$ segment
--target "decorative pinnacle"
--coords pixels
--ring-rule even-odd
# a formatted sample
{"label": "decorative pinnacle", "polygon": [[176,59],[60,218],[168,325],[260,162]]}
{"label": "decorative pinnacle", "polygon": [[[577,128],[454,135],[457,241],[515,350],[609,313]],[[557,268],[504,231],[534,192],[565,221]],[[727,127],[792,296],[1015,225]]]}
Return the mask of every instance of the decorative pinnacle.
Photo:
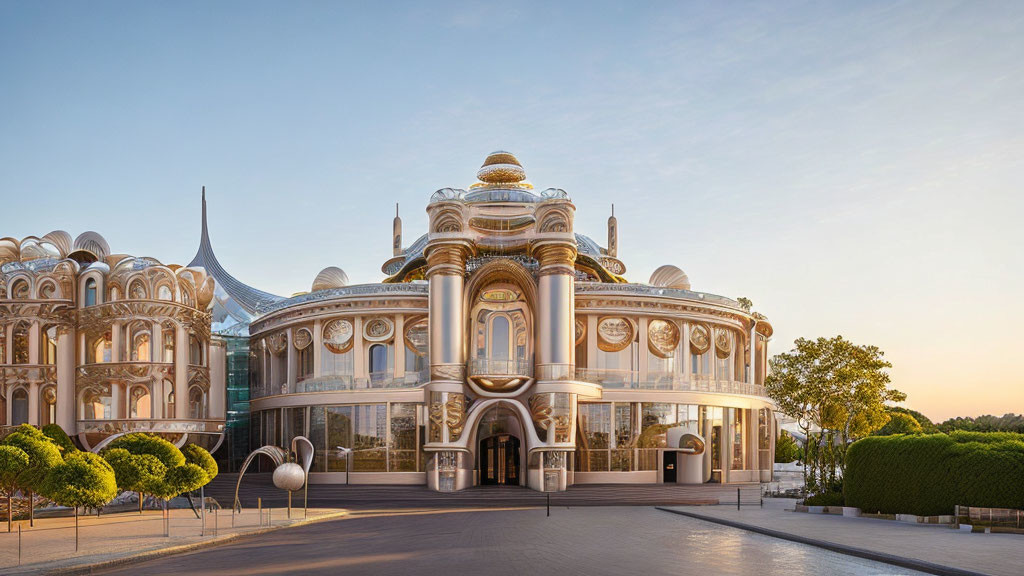
{"label": "decorative pinnacle", "polygon": [[526,179],[525,171],[519,161],[512,153],[504,151],[496,151],[487,156],[476,177],[482,182],[488,184],[514,184],[522,182]]}

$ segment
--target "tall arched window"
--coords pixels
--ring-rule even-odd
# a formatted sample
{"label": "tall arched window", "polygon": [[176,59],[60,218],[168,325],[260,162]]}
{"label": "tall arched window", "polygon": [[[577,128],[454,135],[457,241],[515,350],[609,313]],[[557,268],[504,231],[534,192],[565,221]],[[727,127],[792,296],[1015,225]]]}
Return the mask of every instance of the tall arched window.
{"label": "tall arched window", "polygon": [[509,359],[510,325],[507,317],[503,315],[495,315],[492,320],[489,335],[489,356],[491,360],[507,361]]}
{"label": "tall arched window", "polygon": [[206,419],[206,410],[205,395],[202,389],[198,387],[192,387],[189,392],[189,414],[191,419]]}
{"label": "tall arched window", "polygon": [[125,342],[128,354],[126,360],[137,362],[148,362],[152,361],[152,357],[150,327],[148,323],[140,322],[135,322],[126,326],[122,342]]}
{"label": "tall arched window", "polygon": [[174,299],[173,298],[171,290],[169,286],[165,285],[160,285],[157,290],[157,298],[160,300],[170,301]]}
{"label": "tall arched window", "polygon": [[143,300],[148,298],[145,284],[140,280],[135,280],[129,285],[128,294],[129,299],[139,300]]}
{"label": "tall arched window", "polygon": [[381,344],[374,344],[369,349],[369,371],[371,375],[376,374],[385,374],[389,372],[388,346]]}
{"label": "tall arched window", "polygon": [[143,386],[136,386],[131,389],[129,396],[129,417],[147,419],[152,417],[151,395],[147,387]]}
{"label": "tall arched window", "polygon": [[12,399],[12,420],[11,425],[17,426],[18,425],[28,423],[29,407],[28,409],[29,400],[27,391],[23,388],[18,388],[13,392]]}
{"label": "tall arched window", "polygon": [[14,329],[12,342],[13,356],[13,364],[29,364],[29,324],[25,322],[21,322],[16,325]]}
{"label": "tall arched window", "polygon": [[51,326],[41,331],[41,344],[40,351],[42,364],[52,365],[56,365],[57,347],[57,327]]}
{"label": "tall arched window", "polygon": [[83,418],[89,420],[103,420],[111,418],[111,398],[109,394],[102,394],[94,388],[86,391],[83,397]]}
{"label": "tall arched window", "polygon": [[174,363],[175,347],[175,340],[176,334],[174,329],[164,325],[162,335],[162,362],[167,363]]}
{"label": "tall arched window", "polygon": [[199,340],[194,337],[190,337],[189,344],[190,344],[189,353],[189,364],[200,366],[205,365],[203,350]]}
{"label": "tall arched window", "polygon": [[47,386],[42,392],[40,411],[40,424],[43,426],[55,423],[56,419],[56,388],[52,386]]}
{"label": "tall arched window", "polygon": [[166,392],[164,405],[165,415],[166,418],[176,418],[176,408],[174,388],[174,383],[166,379],[164,382],[164,388]]}
{"label": "tall arched window", "polygon": [[89,359],[92,363],[108,363],[112,361],[111,354],[112,350],[110,333],[107,333],[102,336],[95,339],[92,344],[89,351],[91,355]]}
{"label": "tall arched window", "polygon": [[85,287],[85,307],[94,306],[97,304],[97,286],[95,278],[90,278],[86,280]]}

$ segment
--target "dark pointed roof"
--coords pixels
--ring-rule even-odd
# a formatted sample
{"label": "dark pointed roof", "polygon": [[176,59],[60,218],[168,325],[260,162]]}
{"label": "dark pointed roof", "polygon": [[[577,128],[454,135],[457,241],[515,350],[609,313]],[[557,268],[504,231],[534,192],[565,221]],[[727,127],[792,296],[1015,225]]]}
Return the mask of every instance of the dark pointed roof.
{"label": "dark pointed roof", "polygon": [[209,237],[207,218],[207,209],[204,186],[202,196],[202,220],[201,241],[197,253],[188,266],[195,266],[204,268],[209,276],[214,278],[217,286],[223,289],[226,294],[251,316],[257,316],[261,308],[268,306],[283,299],[283,298],[257,289],[247,285],[236,279],[222,267],[215,255]]}

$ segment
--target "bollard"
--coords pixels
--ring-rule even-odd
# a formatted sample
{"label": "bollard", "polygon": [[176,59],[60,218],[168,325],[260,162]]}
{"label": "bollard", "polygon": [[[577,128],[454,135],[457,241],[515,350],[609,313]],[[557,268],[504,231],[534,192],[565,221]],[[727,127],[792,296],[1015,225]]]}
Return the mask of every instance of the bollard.
{"label": "bollard", "polygon": [[261,528],[263,524],[262,509],[262,505],[261,498],[262,497],[258,498],[258,524]]}
{"label": "bollard", "polygon": [[546,496],[547,508],[547,517],[550,517],[550,494],[549,492]]}
{"label": "bollard", "polygon": [[206,516],[206,510],[205,491],[204,493],[205,486],[200,488],[201,511],[201,537],[205,536]]}
{"label": "bollard", "polygon": [[737,487],[737,510],[740,510],[741,502],[741,489]]}
{"label": "bollard", "polygon": [[18,566],[21,566],[22,560],[22,526],[23,525],[19,524],[18,529]]}
{"label": "bollard", "polygon": [[214,509],[215,520],[214,533],[215,538],[218,534],[218,523],[219,509]]}

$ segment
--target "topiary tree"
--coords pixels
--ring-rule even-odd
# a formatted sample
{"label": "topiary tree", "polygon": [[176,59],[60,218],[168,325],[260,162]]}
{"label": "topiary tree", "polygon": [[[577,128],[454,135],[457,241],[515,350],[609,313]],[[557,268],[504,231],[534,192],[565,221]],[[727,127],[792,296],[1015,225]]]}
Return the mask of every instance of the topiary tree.
{"label": "topiary tree", "polygon": [[68,454],[79,451],[70,438],[60,426],[54,423],[51,423],[44,426],[40,431],[61,449],[62,455],[66,456]]}
{"label": "topiary tree", "polygon": [[181,450],[186,459],[187,463],[195,464],[204,470],[208,478],[207,483],[213,480],[219,474],[219,468],[215,460],[209,452],[200,446],[193,444],[188,444]]}
{"label": "topiary tree", "polygon": [[13,495],[19,488],[18,477],[29,467],[29,456],[22,450],[16,446],[0,445],[0,489],[6,497],[8,510],[7,518],[8,532],[12,531],[13,507]]}
{"label": "topiary tree", "polygon": [[29,457],[29,465],[19,474],[18,479],[19,488],[25,493],[28,503],[30,526],[34,525],[34,495],[38,493],[47,496],[45,485],[46,478],[51,469],[63,462],[60,449],[56,444],[36,428],[28,425],[21,425],[16,431],[3,439],[2,444],[17,447],[24,451]]}
{"label": "topiary tree", "polygon": [[78,548],[78,507],[99,508],[113,499],[117,494],[117,486],[114,470],[104,458],[88,452],[75,452],[49,472],[46,481],[46,489],[51,499],[61,505],[73,507],[75,511],[76,541],[76,552]]}
{"label": "topiary tree", "polygon": [[134,455],[149,454],[155,457],[169,469],[186,463],[185,457],[179,449],[170,442],[157,435],[142,433],[131,433],[112,441],[102,452],[118,448],[124,449]]}
{"label": "topiary tree", "polygon": [[139,502],[139,512],[142,514],[144,495],[151,492],[164,479],[167,469],[156,457],[150,454],[141,454],[135,455],[122,448],[116,448],[105,450],[103,456],[114,470],[118,490],[138,492]]}
{"label": "topiary tree", "polygon": [[[208,452],[198,447],[186,449],[195,463],[187,461],[185,454],[170,442],[156,435],[140,433],[131,433],[115,440],[103,451],[104,455],[116,450],[123,450],[135,456],[148,455],[158,460],[164,467],[161,478],[151,478],[145,482],[146,486],[141,491],[166,500],[197,489],[209,482],[210,478],[205,468],[212,464],[211,472],[216,476],[217,468]],[[198,515],[193,504],[193,511]]]}

